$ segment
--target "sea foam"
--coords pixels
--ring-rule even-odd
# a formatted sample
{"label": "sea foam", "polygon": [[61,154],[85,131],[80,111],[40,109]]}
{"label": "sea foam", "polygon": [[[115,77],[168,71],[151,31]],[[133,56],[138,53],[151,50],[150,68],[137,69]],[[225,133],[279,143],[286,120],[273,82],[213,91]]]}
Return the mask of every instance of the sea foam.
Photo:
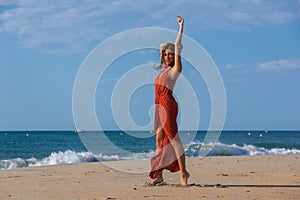
{"label": "sea foam", "polygon": [[[187,156],[189,157],[210,156],[244,156],[261,155],[282,154],[300,154],[300,150],[293,148],[294,149],[279,148],[275,148],[269,149],[262,147],[257,147],[253,145],[248,145],[244,144],[243,146],[239,146],[235,144],[228,145],[228,144],[219,143],[213,144],[211,143],[207,144],[194,142],[188,145],[185,150]],[[209,153],[205,155],[202,153],[205,153],[207,152]]]}
{"label": "sea foam", "polygon": [[[26,167],[53,165],[74,163],[91,162],[113,161],[120,160],[136,160],[149,159],[155,155],[155,151],[151,150],[145,152],[131,153],[127,155],[123,156],[115,155],[106,155],[100,154],[96,155],[91,152],[77,152],[69,150],[63,152],[52,152],[49,156],[42,159],[31,158],[27,159],[17,158],[6,160],[0,160],[0,169],[10,169]],[[221,143],[211,144],[206,144],[198,142],[193,142],[185,147],[185,152],[187,157],[219,156],[246,156],[259,155],[282,154],[300,154],[300,150],[296,149],[276,148],[268,149],[261,147],[257,147],[253,145],[247,145],[239,146],[235,144],[230,145]],[[204,154],[203,152],[208,152],[208,154]]]}

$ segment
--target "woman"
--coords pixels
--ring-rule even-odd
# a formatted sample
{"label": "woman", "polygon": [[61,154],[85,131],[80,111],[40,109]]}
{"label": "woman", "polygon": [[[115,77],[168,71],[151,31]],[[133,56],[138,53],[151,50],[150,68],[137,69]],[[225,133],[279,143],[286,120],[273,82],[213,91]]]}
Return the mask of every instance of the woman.
{"label": "woman", "polygon": [[151,170],[149,175],[152,179],[151,184],[157,184],[163,182],[163,176],[162,172],[164,168],[174,172],[180,171],[180,181],[181,185],[187,185],[189,174],[186,169],[185,164],[185,156],[183,147],[178,132],[178,128],[176,120],[178,111],[178,106],[176,101],[172,95],[172,92],[177,79],[182,70],[181,56],[180,55],[182,48],[182,44],[181,42],[184,23],[184,19],[178,16],[177,20],[179,24],[179,29],[177,38],[175,43],[164,43],[160,45],[160,49],[161,63],[160,68],[162,68],[162,72],[155,78],[155,116],[154,129],[156,137],[156,155],[151,160]]}

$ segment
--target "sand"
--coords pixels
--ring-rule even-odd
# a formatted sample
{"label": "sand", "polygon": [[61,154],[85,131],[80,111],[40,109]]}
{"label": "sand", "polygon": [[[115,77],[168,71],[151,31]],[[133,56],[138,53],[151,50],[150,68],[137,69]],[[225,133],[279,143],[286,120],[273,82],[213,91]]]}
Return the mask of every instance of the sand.
{"label": "sand", "polygon": [[[94,200],[107,199],[234,199],[300,199],[300,155],[269,155],[265,156],[244,156],[189,158],[187,160],[187,168],[191,175],[189,182],[189,186],[185,187],[179,186],[179,173],[164,172],[165,183],[158,186],[150,186],[144,183],[149,181],[146,171],[149,169],[149,161],[114,161],[113,165],[131,172],[120,171],[107,166],[112,162],[104,163],[83,163],[23,168],[10,170],[0,170],[0,200],[11,199],[34,200],[53,199],[57,200],[61,199],[65,200],[74,199]],[[145,171],[142,173],[135,173],[138,171]]]}

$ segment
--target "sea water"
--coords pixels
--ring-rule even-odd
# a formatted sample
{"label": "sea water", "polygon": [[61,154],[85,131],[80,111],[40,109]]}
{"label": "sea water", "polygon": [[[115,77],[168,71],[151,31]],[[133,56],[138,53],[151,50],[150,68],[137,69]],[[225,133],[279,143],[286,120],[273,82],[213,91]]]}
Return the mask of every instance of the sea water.
{"label": "sea water", "polygon": [[[9,169],[25,167],[62,164],[84,162],[95,162],[121,160],[126,160],[149,159],[155,155],[155,138],[152,132],[146,131],[115,131],[91,132],[57,131],[0,131],[0,169]],[[218,132],[196,131],[181,131],[180,135],[183,142],[187,158],[188,157],[219,156],[246,156],[276,154],[300,154],[300,131],[226,131]],[[219,139],[216,141],[207,140],[208,136],[212,136]]]}

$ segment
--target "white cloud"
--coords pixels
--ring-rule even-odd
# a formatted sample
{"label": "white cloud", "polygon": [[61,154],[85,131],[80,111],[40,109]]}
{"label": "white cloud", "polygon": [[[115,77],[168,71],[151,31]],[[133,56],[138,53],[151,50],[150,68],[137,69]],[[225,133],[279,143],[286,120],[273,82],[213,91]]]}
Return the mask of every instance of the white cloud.
{"label": "white cloud", "polygon": [[300,9],[298,4],[295,0],[279,1],[271,1],[273,2],[265,1],[252,1],[242,0],[240,1],[235,1],[235,5],[233,2],[232,7],[228,7],[225,12],[224,16],[225,22],[223,28],[231,29],[235,27],[235,25],[237,29],[248,29],[248,27],[252,28],[256,26],[262,26],[266,25],[284,23],[288,22],[292,20],[299,19],[300,15]]}
{"label": "white cloud", "polygon": [[32,0],[12,0],[14,1],[3,0],[0,5],[12,5],[14,6],[0,12],[0,31],[15,33],[18,37],[21,44],[26,47],[41,48],[47,51],[58,50],[75,52],[84,50],[90,46],[94,42],[100,41],[108,37],[113,34],[132,28],[148,26],[158,26],[172,28],[176,28],[175,16],[179,14],[185,17],[187,23],[190,27],[191,32],[197,32],[210,29],[250,29],[256,26],[260,26],[269,24],[284,23],[295,19],[299,19],[299,0],[277,1],[241,1],[237,0],[225,1],[221,0],[207,1],[191,1],[187,0],[183,1],[142,1],[138,0],[132,1],[116,0],[112,1],[106,0],[101,1],[85,0],[80,1],[72,0],[65,1],[55,0],[50,1]]}
{"label": "white cloud", "polygon": [[254,69],[258,71],[259,72],[264,72],[271,71],[276,72],[290,70],[300,69],[300,58],[287,58],[289,59],[285,59],[275,60],[251,64],[229,64],[225,66],[227,69],[232,70],[244,70],[242,71]]}
{"label": "white cloud", "polygon": [[245,21],[249,21],[253,19],[253,18],[249,13],[241,12],[230,12],[232,13],[228,13],[225,15],[233,21],[238,21],[236,22],[240,21],[241,22]]}
{"label": "white cloud", "polygon": [[279,60],[272,61],[266,62],[264,62],[256,64],[257,69],[260,71],[277,71],[288,70],[299,69],[300,67],[300,59],[283,59]]}
{"label": "white cloud", "polygon": [[250,65],[242,64],[229,64],[225,65],[226,68],[230,70],[242,69],[249,66]]}
{"label": "white cloud", "polygon": [[19,1],[17,0],[1,0],[0,2],[0,6],[5,6],[15,4]]}

